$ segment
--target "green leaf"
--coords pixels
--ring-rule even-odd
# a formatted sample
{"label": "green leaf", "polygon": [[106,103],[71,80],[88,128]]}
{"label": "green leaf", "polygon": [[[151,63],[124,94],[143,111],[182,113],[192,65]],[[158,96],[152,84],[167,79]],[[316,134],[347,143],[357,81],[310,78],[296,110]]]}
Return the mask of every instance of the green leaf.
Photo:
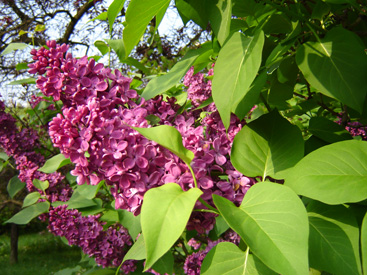
{"label": "green leaf", "polygon": [[126,56],[125,48],[124,43],[125,42],[121,39],[105,39],[105,40],[115,52],[117,55],[120,61],[121,62],[123,62],[125,60]]}
{"label": "green leaf", "polygon": [[314,87],[322,93],[330,97],[337,99],[356,110],[362,113],[364,101],[367,91],[367,79],[365,73],[367,70],[367,57],[365,53],[363,43],[357,35],[341,27],[337,27],[328,32],[325,37],[317,42],[308,42],[300,46],[297,51],[296,58],[297,63],[307,81]]}
{"label": "green leaf", "polygon": [[125,63],[129,65],[133,66],[140,70],[147,75],[151,74],[150,73],[149,69],[147,68],[141,63],[137,60],[131,57],[129,57],[124,60],[123,59],[123,63]]}
{"label": "green leaf", "polygon": [[16,80],[9,83],[6,85],[15,85],[30,84],[34,84],[36,83],[36,79],[34,78],[23,78],[25,79]]}
{"label": "green leaf", "polygon": [[107,11],[107,16],[109,24],[109,29],[110,35],[112,32],[113,24],[116,18],[123,8],[124,6],[125,0],[114,0],[110,5]]}
{"label": "green leaf", "polygon": [[26,184],[23,182],[19,180],[18,176],[13,176],[9,181],[7,186],[7,190],[10,197],[13,199],[16,194],[25,187]]}
{"label": "green leaf", "polygon": [[45,25],[41,25],[40,24],[36,25],[36,26],[34,30],[36,32],[42,32],[46,30],[46,26]]}
{"label": "green leaf", "polygon": [[129,233],[133,240],[135,240],[138,235],[141,231],[140,215],[136,216],[132,213],[128,211],[119,209],[118,211],[119,221],[121,225],[128,229]]}
{"label": "green leaf", "polygon": [[316,269],[328,272],[332,274],[361,274],[361,269],[359,253],[359,231],[357,222],[350,210],[343,205],[335,205],[337,206],[326,205],[316,201],[311,201],[307,207],[309,218],[310,229],[309,246],[309,256],[310,266]]}
{"label": "green leaf", "polygon": [[98,49],[101,53],[103,55],[107,54],[110,50],[108,45],[103,41],[99,40],[96,40],[94,44]]}
{"label": "green leaf", "polygon": [[145,193],[141,212],[141,225],[145,241],[147,257],[145,266],[145,270],[149,269],[154,263],[166,253],[177,240],[183,232],[196,202],[202,193],[201,189],[195,188],[190,189],[185,193],[178,184],[173,183],[169,183],[157,188],[152,188]]}
{"label": "green leaf", "polygon": [[221,274],[232,275],[244,274],[255,275],[275,275],[276,273],[264,265],[257,257],[252,254],[249,254],[243,251],[238,247],[234,244],[229,242],[221,242],[211,249],[205,258],[202,264],[200,274],[205,275],[223,275]]}
{"label": "green leaf", "polygon": [[96,20],[106,21],[107,19],[107,12],[103,12],[99,14],[99,15],[92,19],[88,21],[87,22],[86,24],[90,22],[92,22]]}
{"label": "green leaf", "polygon": [[309,231],[306,211],[301,200],[293,191],[285,186],[268,182],[262,182],[256,184],[249,189],[240,207],[236,207],[233,203],[226,199],[217,195],[213,195],[213,200],[219,211],[231,228],[236,231],[250,248],[254,255],[260,259],[267,266],[277,272],[285,275],[304,274],[308,274],[308,235]]}
{"label": "green leaf", "polygon": [[273,112],[266,114],[244,126],[239,133],[235,136],[231,153],[231,161],[234,167],[244,175],[252,177],[260,176],[264,179],[268,176],[275,178],[282,178],[282,171],[294,166],[303,156],[304,152],[304,142],[301,132],[298,127],[291,124],[274,110]]}
{"label": "green leaf", "polygon": [[315,136],[329,143],[332,143],[345,140],[349,140],[353,138],[351,135],[343,126],[331,121],[326,118],[322,117],[312,117],[309,123],[309,131]]}
{"label": "green leaf", "polygon": [[331,144],[320,148],[310,153],[306,156],[293,168],[287,173],[285,184],[291,188],[298,194],[329,204],[338,204],[361,201],[367,198],[367,167],[366,163],[367,155],[367,143],[363,141],[349,140]]}
{"label": "green leaf", "polygon": [[23,208],[31,205],[34,204],[38,201],[40,197],[40,193],[36,191],[36,192],[29,193],[24,199],[23,202],[23,206],[22,206]]}
{"label": "green leaf", "polygon": [[24,49],[28,47],[28,45],[24,43],[10,43],[4,50],[1,54],[1,56],[5,55],[15,50],[20,50]]}
{"label": "green leaf", "polygon": [[129,250],[124,257],[123,262],[124,262],[127,260],[141,260],[146,259],[146,253],[144,237],[143,235],[140,235],[138,239]]}
{"label": "green leaf", "polygon": [[266,83],[268,76],[266,72],[267,71],[264,71],[258,75],[249,88],[242,99],[237,105],[234,112],[239,119],[242,120],[254,106],[258,101],[259,100],[259,96]]}
{"label": "green leaf", "polygon": [[132,0],[129,5],[126,12],[126,25],[123,31],[123,39],[126,51],[126,57],[130,54],[131,50],[137,45],[140,39],[146,30],[147,26],[154,16],[161,12],[161,10],[166,10],[171,0]]}
{"label": "green leaf", "polygon": [[141,134],[148,139],[156,142],[160,145],[171,151],[184,161],[189,166],[194,157],[194,153],[183,146],[182,140],[182,136],[178,130],[171,126],[165,125],[155,127],[149,128],[144,128],[130,127],[137,131]]}
{"label": "green leaf", "polygon": [[363,270],[363,274],[367,274],[367,212],[365,216],[364,216],[361,228],[361,246],[362,260]]}
{"label": "green leaf", "polygon": [[38,171],[48,174],[52,173],[56,171],[62,167],[66,165],[71,163],[70,159],[65,157],[63,154],[58,154],[47,160],[44,165],[40,168],[39,167]]}
{"label": "green leaf", "polygon": [[204,0],[199,1],[195,0],[175,0],[175,4],[178,11],[184,24],[186,25],[188,21],[192,20],[194,22],[199,25],[202,29],[206,29],[208,22],[208,17],[209,15],[208,10],[215,4],[214,1],[208,0],[210,1]]}
{"label": "green leaf", "polygon": [[208,47],[209,45],[207,47],[206,45],[199,49],[193,50],[188,51],[186,55],[178,62],[173,67],[168,73],[162,76],[153,78],[148,84],[141,95],[147,100],[152,98],[159,94],[161,94],[165,92],[179,83],[184,76],[195,61],[200,55],[212,49]]}
{"label": "green leaf", "polygon": [[167,253],[163,255],[160,259],[157,260],[152,267],[152,269],[160,274],[172,274],[173,272],[174,262],[174,258],[171,251],[168,251]]}
{"label": "green leaf", "polygon": [[261,63],[262,51],[264,43],[264,35],[262,31],[257,31],[253,37],[247,37],[241,33],[234,33],[229,39],[220,51],[214,70],[212,85],[212,92],[213,98],[219,112],[224,125],[226,129],[229,127],[231,111],[234,109],[245,95],[250,86],[257,74]]}
{"label": "green leaf", "polygon": [[213,31],[217,37],[220,44],[223,45],[228,36],[230,32],[231,21],[232,13],[232,1],[230,0],[218,0],[216,4],[212,6],[212,8],[210,12],[209,19],[211,23]]}
{"label": "green leaf", "polygon": [[65,203],[68,205],[67,209],[76,209],[94,206],[97,205],[94,201],[82,195],[78,192],[74,192],[68,202]]}
{"label": "green leaf", "polygon": [[5,222],[6,223],[25,224],[29,223],[32,219],[40,215],[41,214],[48,212],[50,206],[49,202],[40,202],[42,203],[35,204],[23,209],[15,215],[10,219]]}
{"label": "green leaf", "polygon": [[28,66],[28,63],[18,63],[16,66],[16,70],[21,70],[30,68]]}
{"label": "green leaf", "polygon": [[44,181],[41,181],[37,179],[34,179],[33,182],[34,187],[40,190],[44,191],[49,187],[49,183],[48,180]]}
{"label": "green leaf", "polygon": [[88,199],[94,199],[97,194],[99,190],[104,183],[104,181],[101,181],[99,184],[95,185],[84,184],[82,185],[77,185],[76,189],[75,189],[73,194],[76,193],[78,193],[84,197]]}

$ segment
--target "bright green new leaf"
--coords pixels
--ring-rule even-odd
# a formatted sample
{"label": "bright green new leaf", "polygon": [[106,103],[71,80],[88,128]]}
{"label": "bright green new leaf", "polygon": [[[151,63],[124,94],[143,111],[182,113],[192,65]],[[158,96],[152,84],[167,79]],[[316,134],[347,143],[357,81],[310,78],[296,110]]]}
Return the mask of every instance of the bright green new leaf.
{"label": "bright green new leaf", "polygon": [[34,30],[36,32],[42,32],[46,30],[46,26],[44,25],[39,24],[37,25],[36,26]]}
{"label": "bright green new leaf", "polygon": [[213,31],[216,35],[220,44],[223,45],[228,36],[230,32],[231,21],[232,15],[232,1],[230,0],[218,0],[217,4],[212,6],[209,17]]}
{"label": "bright green new leaf", "polygon": [[137,131],[148,139],[156,142],[160,145],[164,147],[172,152],[182,159],[189,166],[194,157],[194,153],[184,147],[182,141],[182,137],[179,131],[175,128],[171,126],[165,125],[149,128],[143,128],[131,127]]}
{"label": "bright green new leaf", "polygon": [[202,193],[201,189],[193,188],[186,192],[185,193],[177,183],[169,183],[162,186],[148,190],[144,196],[141,213],[141,225],[145,241],[147,260],[146,258],[145,270],[149,269],[152,265],[168,251],[181,235],[184,230],[196,202]]}
{"label": "bright green new leaf", "polygon": [[127,260],[141,260],[146,259],[146,254],[144,236],[142,235],[140,235],[138,239],[129,250],[124,257],[123,262]]}
{"label": "bright green new leaf", "polygon": [[19,180],[18,176],[15,176],[11,178],[8,183],[7,188],[8,193],[11,198],[15,198],[14,197],[18,192],[24,188],[26,184],[23,182]]}
{"label": "bright green new leaf", "polygon": [[87,24],[90,22],[92,22],[96,20],[100,20],[103,21],[107,20],[107,12],[103,12],[99,14],[99,15],[92,19],[88,21],[87,21],[86,25]]}
{"label": "bright green new leaf", "polygon": [[263,263],[273,270],[284,275],[308,274],[308,235],[309,231],[306,211],[302,202],[296,194],[290,189],[285,186],[268,182],[262,182],[256,184],[249,189],[240,207],[236,207],[232,202],[220,196],[213,195],[213,200],[219,211],[231,228],[236,231],[250,248],[254,255],[260,259]]}
{"label": "bright green new leaf", "polygon": [[239,247],[232,243],[228,242],[221,242],[211,249],[205,258],[202,264],[201,269],[201,274],[204,275],[223,275],[221,274],[232,275],[244,274],[255,275],[275,275],[276,273],[263,264],[257,257],[252,254],[247,253],[241,250]]}
{"label": "bright green new leaf", "polygon": [[193,64],[198,57],[202,54],[211,50],[209,43],[207,46],[203,46],[202,48],[194,50],[188,51],[186,55],[178,62],[173,67],[168,73],[162,76],[153,78],[148,84],[141,95],[147,100],[165,92],[176,85],[184,76]]}
{"label": "bright green new leaf", "polygon": [[314,87],[322,93],[328,96],[339,100],[357,111],[362,112],[367,91],[367,79],[366,75],[367,69],[367,57],[365,53],[363,43],[357,35],[341,27],[337,27],[328,32],[324,38],[316,42],[308,42],[300,46],[297,51],[296,58],[297,63],[307,81]]}
{"label": "bright green new leaf", "polygon": [[20,50],[24,49],[29,46],[28,45],[24,43],[10,43],[4,50],[1,54],[1,56],[5,55],[15,50]]}
{"label": "bright green new leaf", "polygon": [[63,154],[58,154],[47,160],[44,165],[40,168],[39,167],[38,171],[49,174],[54,172],[66,165],[71,163],[70,159],[65,157]]}
{"label": "bright green new leaf", "polygon": [[363,220],[361,230],[361,248],[362,258],[363,274],[366,274],[367,272],[367,212]]}
{"label": "bright green new leaf", "polygon": [[29,193],[24,199],[23,202],[23,206],[22,206],[23,208],[31,205],[34,204],[38,201],[40,197],[40,193],[36,191],[36,192]]}
{"label": "bright green new leaf", "polygon": [[309,217],[310,230],[309,245],[309,258],[310,266],[316,269],[328,272],[332,274],[361,274],[361,269],[359,253],[359,230],[357,222],[350,210],[343,205],[335,205],[337,206],[326,205],[316,201],[313,201],[308,204],[307,209]]}
{"label": "bright green new leaf", "polygon": [[34,78],[23,78],[25,79],[16,80],[9,83],[6,85],[15,85],[30,84],[34,84],[36,83],[36,79]]}
{"label": "bright green new leaf", "polygon": [[251,84],[257,75],[261,63],[263,44],[264,46],[264,35],[261,30],[256,32],[254,36],[251,37],[247,37],[241,33],[234,33],[225,44],[220,51],[214,70],[212,85],[212,92],[213,98],[219,112],[224,125],[226,129],[229,127],[231,111],[235,108],[245,95]]}
{"label": "bright green new leaf", "polygon": [[351,140],[334,143],[320,148],[310,153],[306,156],[293,168],[287,173],[285,184],[291,188],[298,194],[329,204],[339,204],[362,201],[367,198],[367,167],[366,163],[367,157],[367,143],[363,141]]}
{"label": "bright green new leaf", "polygon": [[16,70],[20,70],[29,69],[28,64],[29,63],[18,63],[16,66]]}
{"label": "bright green new leaf", "polygon": [[113,24],[116,18],[123,8],[124,6],[125,0],[114,0],[110,5],[107,11],[107,16],[109,24],[109,32],[112,33]]}
{"label": "bright green new leaf", "polygon": [[137,45],[140,39],[146,30],[147,26],[154,16],[155,16],[163,10],[166,10],[171,0],[132,0],[129,5],[126,12],[126,25],[123,31],[123,39],[126,51],[126,57],[130,54],[131,50]]}
{"label": "bright green new leaf", "polygon": [[42,202],[30,206],[24,209],[23,209],[15,215],[10,219],[5,222],[6,223],[25,224],[29,223],[32,219],[40,215],[41,214],[48,212],[50,206],[49,202]]}
{"label": "bright green new leaf", "polygon": [[105,39],[105,40],[113,50],[114,50],[118,57],[120,61],[121,62],[123,62],[125,60],[126,56],[126,54],[124,42],[122,39]]}
{"label": "bright green new leaf", "polygon": [[38,179],[34,179],[32,183],[33,183],[34,187],[40,190],[44,191],[49,187],[49,183],[48,180],[44,181],[42,181]]}
{"label": "bright green new leaf", "polygon": [[103,41],[99,40],[96,40],[94,44],[98,49],[101,53],[103,55],[107,54],[110,50],[108,45]]}
{"label": "bright green new leaf", "polygon": [[315,136],[329,143],[332,143],[345,140],[349,140],[353,138],[352,137],[351,135],[343,126],[338,124],[323,117],[312,117],[309,123],[309,131]]}
{"label": "bright green new leaf", "polygon": [[191,20],[197,24],[203,29],[207,28],[208,23],[208,19],[210,7],[212,7],[215,3],[215,1],[211,0],[203,0],[199,1],[195,0],[175,0],[175,4],[179,14],[182,20],[185,25]]}
{"label": "bright green new leaf", "polygon": [[85,184],[81,185],[77,185],[76,189],[74,190],[73,194],[77,192],[78,193],[84,197],[88,199],[94,199],[97,194],[99,190],[104,183],[104,181],[101,181],[99,184],[95,185]]}
{"label": "bright green new leaf", "polygon": [[303,157],[304,151],[304,142],[301,132],[298,127],[291,124],[277,112],[273,111],[251,122],[245,126],[241,130],[235,137],[232,148],[231,155],[231,160],[234,167],[243,174],[252,177],[261,176],[265,179],[267,175],[278,179],[283,176],[281,172],[293,166]]}

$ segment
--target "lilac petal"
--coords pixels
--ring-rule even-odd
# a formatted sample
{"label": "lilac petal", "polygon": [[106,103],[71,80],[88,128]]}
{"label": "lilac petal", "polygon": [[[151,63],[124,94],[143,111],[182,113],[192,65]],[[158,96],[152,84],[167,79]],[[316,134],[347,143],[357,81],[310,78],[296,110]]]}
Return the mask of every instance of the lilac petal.
{"label": "lilac petal", "polygon": [[96,89],[98,91],[104,91],[108,88],[108,84],[106,82],[102,81],[101,80],[98,84],[97,82]]}
{"label": "lilac petal", "polygon": [[126,158],[123,162],[123,166],[126,170],[131,169],[135,166],[135,162],[134,159],[128,158]]}
{"label": "lilac petal", "polygon": [[137,166],[140,168],[142,168],[142,169],[147,167],[149,163],[148,162],[144,157],[138,157],[136,161]]}
{"label": "lilac petal", "polygon": [[218,165],[222,165],[226,163],[227,161],[226,157],[222,155],[218,154],[215,156],[215,160]]}
{"label": "lilac petal", "polygon": [[82,85],[86,87],[90,87],[92,83],[90,79],[86,77],[83,77],[80,81]]}

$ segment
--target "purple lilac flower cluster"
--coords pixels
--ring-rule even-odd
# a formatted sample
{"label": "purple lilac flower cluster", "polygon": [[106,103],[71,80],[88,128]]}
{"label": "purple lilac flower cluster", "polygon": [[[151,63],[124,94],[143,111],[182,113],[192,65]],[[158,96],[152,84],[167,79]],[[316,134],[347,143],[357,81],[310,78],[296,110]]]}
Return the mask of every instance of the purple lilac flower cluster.
{"label": "purple lilac flower cluster", "polygon": [[[82,248],[83,252],[88,255],[95,258],[96,263],[104,267],[113,266],[119,266],[132,242],[127,230],[123,227],[119,225],[110,226],[107,230],[103,230],[103,225],[98,221],[99,215],[86,217],[76,210],[68,210],[66,205],[62,205],[50,210],[49,217],[50,215],[48,227],[49,231],[55,235],[65,237],[68,241],[70,245],[76,245]],[[130,260],[125,262],[120,269],[127,274],[134,271],[136,269],[135,262]]]}
{"label": "purple lilac flower cluster", "polygon": [[[360,123],[360,122],[355,121],[353,122],[348,122],[345,128],[352,136],[360,136],[362,140],[367,140],[367,126]],[[340,116],[335,123],[342,124],[342,119]],[[342,116],[342,114],[339,115]]]}
{"label": "purple lilac flower cluster", "polygon": [[5,112],[5,104],[0,100],[0,147],[4,150],[7,155],[12,156],[17,166],[16,168],[19,172],[18,178],[27,184],[27,188],[30,192],[35,190],[32,181],[36,179],[43,181],[49,180],[49,187],[46,192],[48,200],[52,202],[59,200],[60,201],[67,201],[71,195],[71,188],[63,183],[64,176],[57,172],[48,174],[38,171],[38,170],[44,163],[44,157],[39,153],[34,151],[40,146],[37,142],[39,137],[36,131],[26,127],[20,130],[17,128],[16,121],[10,114]]}
{"label": "purple lilac flower cluster", "polygon": [[[146,139],[129,126],[151,127],[146,119],[149,114],[159,118],[161,124],[174,126],[182,134],[184,147],[194,152],[195,157],[191,164],[199,185],[204,193],[202,198],[212,205],[212,194],[217,194],[227,198],[239,206],[248,189],[255,183],[254,179],[246,177],[234,169],[229,158],[231,148],[234,137],[245,123],[233,116],[227,133],[213,103],[201,110],[178,114],[179,105],[175,104],[175,99],[169,98],[164,101],[162,96],[146,101],[130,88],[131,80],[123,76],[119,70],[112,71],[101,64],[96,64],[94,60],[85,58],[75,59],[67,52],[67,45],[58,45],[54,42],[47,42],[48,49],[32,50],[34,63],[30,65],[30,72],[39,74],[37,86],[43,94],[63,102],[62,113],[57,115],[50,124],[49,131],[53,144],[76,165],[72,172],[80,185],[85,183],[94,185],[103,179],[108,184],[115,199],[115,207],[129,210],[135,214],[139,213],[144,193],[149,189],[170,182],[177,182],[185,191],[194,186],[192,177],[186,165],[175,155],[153,142]],[[205,76],[200,73],[194,75],[192,67],[183,81],[188,88],[188,97],[196,107],[211,96],[211,82],[205,80]],[[190,230],[194,229],[200,234],[208,233],[212,229],[215,222],[215,215],[211,213],[193,212],[187,227]],[[196,125],[202,111],[207,113],[199,126]],[[197,203],[196,208],[205,208],[201,203]],[[208,75],[214,72],[210,69]]]}

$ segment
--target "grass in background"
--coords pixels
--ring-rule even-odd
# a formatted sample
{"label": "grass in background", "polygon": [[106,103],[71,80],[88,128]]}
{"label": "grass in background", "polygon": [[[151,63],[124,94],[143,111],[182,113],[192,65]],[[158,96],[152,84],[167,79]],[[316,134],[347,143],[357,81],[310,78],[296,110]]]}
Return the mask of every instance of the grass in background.
{"label": "grass in background", "polygon": [[81,258],[80,248],[74,247],[70,247],[63,243],[60,238],[56,237],[49,233],[39,234],[41,233],[33,233],[35,234],[20,235],[18,242],[18,264],[12,265],[9,264],[10,245],[10,237],[5,235],[0,235],[0,274],[5,275],[50,275],[62,269],[77,266]]}

